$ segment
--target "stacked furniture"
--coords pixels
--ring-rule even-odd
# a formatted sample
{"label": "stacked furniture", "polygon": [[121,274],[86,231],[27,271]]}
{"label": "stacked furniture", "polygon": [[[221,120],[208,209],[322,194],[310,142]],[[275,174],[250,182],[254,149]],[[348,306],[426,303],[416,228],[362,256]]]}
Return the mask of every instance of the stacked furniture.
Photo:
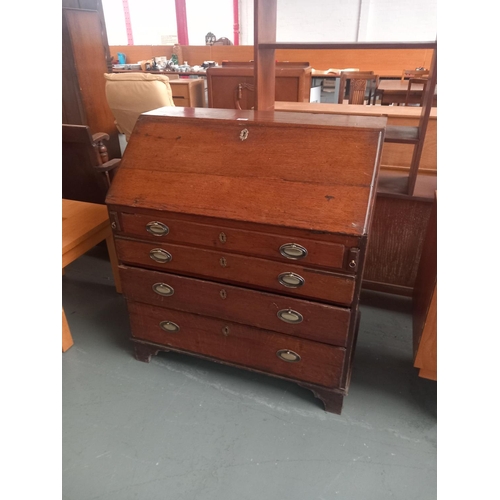
{"label": "stacked furniture", "polygon": [[324,403],[327,411],[339,413],[348,390],[359,317],[359,296],[386,123],[386,118],[194,108],[164,108],[140,115],[106,200],[114,233],[124,295],[127,299],[136,358],[145,361],[160,351],[179,351],[290,380],[313,391]]}

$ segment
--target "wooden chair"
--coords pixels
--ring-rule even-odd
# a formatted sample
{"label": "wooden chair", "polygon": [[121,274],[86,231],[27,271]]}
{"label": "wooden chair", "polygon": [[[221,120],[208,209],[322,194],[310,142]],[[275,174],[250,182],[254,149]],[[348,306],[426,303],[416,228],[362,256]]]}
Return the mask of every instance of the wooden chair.
{"label": "wooden chair", "polygon": [[376,92],[379,82],[379,76],[373,74],[373,71],[368,71],[364,72],[343,72],[340,79],[338,103],[343,104],[346,91],[347,82],[349,82],[348,99],[348,104],[371,104],[375,100]]}
{"label": "wooden chair", "polygon": [[416,70],[403,70],[401,78],[401,81],[405,81],[406,79],[413,78],[417,78],[428,77],[430,71],[425,69],[424,70],[420,70],[414,69]]}
{"label": "wooden chair", "polygon": [[67,199],[92,203],[104,204],[106,195],[115,169],[119,166],[121,159],[108,159],[108,153],[103,141],[109,140],[109,135],[104,133],[91,134],[88,126],[63,124],[62,129],[62,198]]}
{"label": "wooden chair", "polygon": [[[405,106],[414,105],[422,107],[423,101],[427,84],[428,84],[428,78],[410,78],[408,81],[408,86],[406,95],[405,100]],[[424,85],[421,93],[419,102],[415,102],[414,96],[412,99],[412,87],[416,85]]]}

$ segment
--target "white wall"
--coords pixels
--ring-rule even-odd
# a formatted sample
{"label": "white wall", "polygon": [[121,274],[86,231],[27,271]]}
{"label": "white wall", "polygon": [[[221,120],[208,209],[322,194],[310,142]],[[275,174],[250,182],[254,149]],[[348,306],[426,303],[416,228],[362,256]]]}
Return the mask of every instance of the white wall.
{"label": "white wall", "polygon": [[[437,23],[437,0],[278,0],[277,41],[339,42],[378,41],[430,41],[436,39]],[[177,33],[174,0],[128,0],[129,4],[134,44],[139,45],[157,45],[174,43]],[[205,45],[205,34],[211,31],[219,38],[226,37],[233,41],[233,17],[232,0],[186,0],[189,41],[191,45]],[[122,0],[102,0],[110,45],[126,45],[127,41]],[[253,0],[240,0],[240,44],[253,45]]]}
{"label": "white wall", "polygon": [[186,5],[188,25],[188,35],[190,45],[205,45],[205,36],[208,32],[212,32],[217,38],[225,37],[233,41],[233,0],[186,0]]}

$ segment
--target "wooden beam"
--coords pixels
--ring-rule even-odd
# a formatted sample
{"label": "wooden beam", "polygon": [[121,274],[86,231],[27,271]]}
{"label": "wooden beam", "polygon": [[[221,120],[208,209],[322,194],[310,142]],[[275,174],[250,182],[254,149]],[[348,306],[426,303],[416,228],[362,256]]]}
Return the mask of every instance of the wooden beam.
{"label": "wooden beam", "polygon": [[255,71],[255,110],[274,110],[275,92],[275,47],[262,48],[261,44],[266,43],[272,45],[276,40],[277,4],[277,0],[255,0],[254,5],[254,49]]}

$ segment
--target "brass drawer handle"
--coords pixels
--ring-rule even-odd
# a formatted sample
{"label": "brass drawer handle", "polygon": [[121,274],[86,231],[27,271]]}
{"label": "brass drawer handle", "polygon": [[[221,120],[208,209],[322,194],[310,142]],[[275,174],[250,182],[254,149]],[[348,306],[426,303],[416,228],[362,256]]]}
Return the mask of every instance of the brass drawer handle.
{"label": "brass drawer handle", "polygon": [[150,258],[155,261],[159,263],[166,263],[171,261],[172,259],[172,255],[168,252],[167,251],[160,248],[155,248],[150,251]]}
{"label": "brass drawer handle", "polygon": [[294,310],[290,309],[283,309],[279,311],[278,311],[277,315],[279,319],[287,323],[292,324],[297,324],[302,322],[303,320],[303,316],[298,312]]}
{"label": "brass drawer handle", "polygon": [[303,258],[307,256],[308,252],[306,248],[300,245],[293,243],[288,243],[280,246],[279,250],[282,256],[286,257],[286,258],[294,260],[298,260]]}
{"label": "brass drawer handle", "polygon": [[299,362],[301,359],[300,355],[293,351],[285,349],[281,349],[276,352],[277,356],[282,360],[290,363]]}
{"label": "brass drawer handle", "polygon": [[290,288],[297,288],[303,286],[305,282],[304,278],[297,274],[292,272],[286,272],[279,274],[278,279],[279,283],[284,286]]}
{"label": "brass drawer handle", "polygon": [[146,230],[151,234],[157,236],[163,236],[168,234],[169,232],[169,227],[164,224],[160,222],[156,221],[152,221],[147,224],[146,225]]}
{"label": "brass drawer handle", "polygon": [[171,333],[178,332],[180,329],[179,325],[173,322],[169,321],[161,321],[159,324],[160,328],[161,328],[165,331]]}
{"label": "brass drawer handle", "polygon": [[153,291],[159,295],[167,297],[168,296],[172,296],[174,293],[174,289],[170,285],[163,283],[159,282],[161,283],[156,283],[152,285],[152,287]]}

